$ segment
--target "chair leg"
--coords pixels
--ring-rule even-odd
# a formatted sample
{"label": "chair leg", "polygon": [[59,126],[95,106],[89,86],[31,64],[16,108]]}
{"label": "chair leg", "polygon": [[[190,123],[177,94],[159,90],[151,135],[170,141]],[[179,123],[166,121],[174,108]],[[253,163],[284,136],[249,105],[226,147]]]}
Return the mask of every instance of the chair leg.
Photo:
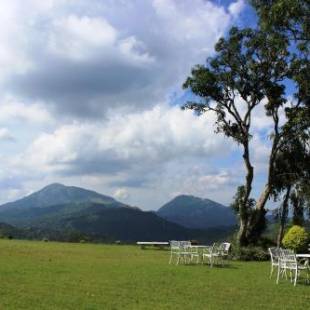
{"label": "chair leg", "polygon": [[276,283],[278,284],[279,283],[280,273],[280,269],[281,269],[279,265],[278,267],[277,278]]}
{"label": "chair leg", "polygon": [[296,268],[295,273],[294,286],[296,286],[297,279],[298,275],[298,268],[297,270]]}
{"label": "chair leg", "polygon": [[270,280],[272,278],[273,270],[273,265],[271,265],[270,278],[269,276]]}

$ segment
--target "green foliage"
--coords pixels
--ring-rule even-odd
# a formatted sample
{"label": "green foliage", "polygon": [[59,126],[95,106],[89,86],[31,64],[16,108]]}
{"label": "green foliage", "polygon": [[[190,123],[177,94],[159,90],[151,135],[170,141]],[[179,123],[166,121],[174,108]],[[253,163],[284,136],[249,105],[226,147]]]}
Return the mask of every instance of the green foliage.
{"label": "green foliage", "polygon": [[[234,211],[237,215],[240,215],[240,206],[245,197],[245,192],[246,194],[245,187],[243,186],[239,186],[237,189],[237,191],[234,197],[233,203],[230,206]],[[249,217],[253,211],[255,206],[255,199],[251,198],[250,197],[247,201],[247,207],[245,211],[247,212],[246,216]]]}
{"label": "green foliage", "polygon": [[282,241],[283,245],[288,248],[295,250],[297,252],[303,251],[307,250],[307,246],[309,241],[309,235],[303,227],[297,225],[293,225],[288,231],[285,235]]}
{"label": "green foliage", "polygon": [[243,261],[267,261],[269,258],[268,252],[263,248],[258,246],[248,246],[246,247],[233,247],[232,255],[233,259],[235,259]]}

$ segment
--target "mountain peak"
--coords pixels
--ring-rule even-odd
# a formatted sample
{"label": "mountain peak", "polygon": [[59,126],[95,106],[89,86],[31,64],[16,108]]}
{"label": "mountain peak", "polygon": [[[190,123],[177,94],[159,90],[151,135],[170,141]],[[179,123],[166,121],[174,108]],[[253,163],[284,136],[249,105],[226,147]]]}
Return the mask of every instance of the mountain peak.
{"label": "mountain peak", "polygon": [[210,199],[206,198],[201,198],[196,196],[184,194],[180,194],[182,195],[179,195],[174,198],[169,202],[167,203],[175,202],[183,204],[187,206],[188,206],[193,203],[201,203],[206,206],[211,206],[215,205],[224,207],[220,204]]}
{"label": "mountain peak", "polygon": [[157,214],[165,219],[190,228],[196,228],[203,229],[218,226],[231,226],[235,224],[236,220],[233,211],[229,208],[207,198],[201,198],[190,195],[179,195],[161,207],[157,212]]}
{"label": "mountain peak", "polygon": [[59,183],[52,183],[48,185],[43,188],[43,189],[52,188],[61,188],[68,187],[63,184]]}
{"label": "mountain peak", "polygon": [[80,203],[89,202],[106,204],[117,203],[117,202],[114,198],[97,193],[97,192],[73,186],[68,186],[58,183],[53,183],[46,186],[40,190],[14,202],[11,202],[0,206],[0,209],[3,210],[9,208],[38,208],[49,207],[55,205],[65,204],[70,203]]}

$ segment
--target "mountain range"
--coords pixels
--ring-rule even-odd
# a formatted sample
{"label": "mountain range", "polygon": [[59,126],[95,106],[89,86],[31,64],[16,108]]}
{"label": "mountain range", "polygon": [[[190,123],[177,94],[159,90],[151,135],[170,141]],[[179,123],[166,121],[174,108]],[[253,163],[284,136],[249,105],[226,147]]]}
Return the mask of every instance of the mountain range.
{"label": "mountain range", "polygon": [[58,183],[49,185],[37,192],[16,201],[4,204],[0,208],[0,229],[0,234],[5,235],[9,234],[17,238],[43,239],[71,241],[86,240],[111,242],[112,241],[121,240],[125,242],[178,239],[195,239],[205,242],[210,242],[224,238],[232,232],[235,222],[230,209],[210,200],[185,195],[179,196],[163,206],[157,212],[149,211],[143,211],[138,208],[129,206],[118,201],[111,197],[78,187],[67,186]]}

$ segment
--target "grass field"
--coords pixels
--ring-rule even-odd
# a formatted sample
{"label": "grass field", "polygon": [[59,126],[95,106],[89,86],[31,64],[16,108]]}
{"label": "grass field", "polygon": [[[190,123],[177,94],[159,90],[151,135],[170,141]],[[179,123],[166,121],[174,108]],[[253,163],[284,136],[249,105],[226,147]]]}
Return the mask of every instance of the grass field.
{"label": "grass field", "polygon": [[137,309],[280,309],[308,309],[310,304],[310,286],[300,283],[295,288],[287,281],[283,280],[279,285],[275,285],[275,280],[268,280],[269,263],[243,262],[232,262],[229,267],[212,269],[207,266],[196,265],[188,266],[180,266],[168,265],[169,252],[161,250],[142,250],[138,247],[130,246],[52,243],[9,240],[0,240],[0,309]]}

